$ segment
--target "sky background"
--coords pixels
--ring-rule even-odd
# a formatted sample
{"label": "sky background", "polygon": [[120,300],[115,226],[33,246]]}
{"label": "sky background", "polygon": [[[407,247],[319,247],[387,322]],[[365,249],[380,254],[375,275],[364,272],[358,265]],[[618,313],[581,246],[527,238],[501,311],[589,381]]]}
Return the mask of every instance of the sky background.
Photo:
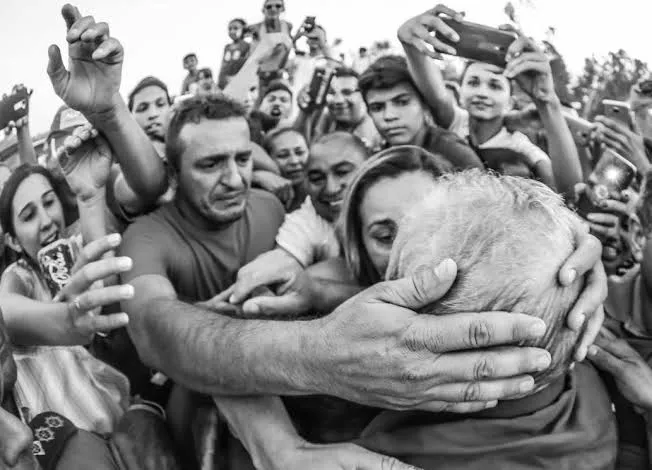
{"label": "sky background", "polygon": [[[181,64],[183,55],[192,51],[198,54],[200,65],[218,69],[224,45],[228,42],[227,22],[234,17],[242,17],[251,23],[261,21],[262,0],[78,0],[75,4],[84,15],[93,15],[97,21],[108,21],[113,36],[119,39],[126,49],[121,92],[125,95],[145,75],[155,75],[167,83],[173,93],[177,93],[185,73]],[[611,50],[624,49],[633,56],[652,64],[652,2],[648,0],[621,0],[610,4],[588,0],[514,0],[523,28],[530,35],[542,40],[549,25],[556,29],[555,44],[564,57],[571,72],[576,74],[581,72],[584,58],[593,54],[600,56]],[[52,90],[46,71],[48,46],[54,42],[61,47],[65,57],[65,25],[60,15],[63,3],[55,0],[0,0],[0,16],[3,20],[0,30],[0,43],[4,44],[3,61],[0,70],[0,93],[8,93],[14,84],[23,83],[34,90],[31,103],[31,124],[32,134],[47,130],[61,102]],[[326,28],[329,40],[339,37],[344,40],[344,46],[353,50],[381,39],[395,40],[397,29],[403,21],[434,6],[435,2],[420,0],[286,0],[285,18],[297,27],[307,15],[317,16],[317,22]],[[495,26],[506,22],[504,11],[505,0],[450,0],[446,5],[467,12],[467,20]]]}

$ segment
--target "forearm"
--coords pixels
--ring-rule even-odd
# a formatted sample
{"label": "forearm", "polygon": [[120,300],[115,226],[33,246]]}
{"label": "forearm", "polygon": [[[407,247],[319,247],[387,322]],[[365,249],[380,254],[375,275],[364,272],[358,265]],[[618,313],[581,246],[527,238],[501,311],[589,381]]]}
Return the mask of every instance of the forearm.
{"label": "forearm", "polygon": [[298,434],[280,398],[275,396],[267,396],[263,397],[215,397],[214,402],[228,423],[233,434],[238,438],[249,453],[256,468],[261,469],[269,469],[284,468],[279,460],[284,451],[289,453],[304,441]]}
{"label": "forearm", "polygon": [[271,172],[278,175],[281,173],[275,161],[268,155],[266,151],[259,146],[254,144],[253,159],[253,168],[255,172],[259,170]]}
{"label": "forearm", "polygon": [[558,192],[568,198],[572,198],[575,185],[582,181],[582,172],[578,152],[571,132],[566,122],[559,99],[555,99],[545,103],[537,102],[537,108],[547,134],[549,155],[551,159],[553,172]]}
{"label": "forearm", "polygon": [[82,336],[75,332],[70,323],[66,303],[49,303],[36,301],[18,294],[2,293],[0,304],[10,337],[13,343],[23,346],[63,346],[87,344],[91,341],[91,336]]}
{"label": "forearm", "polygon": [[115,156],[122,169],[125,178],[128,184],[143,201],[145,205],[154,205],[167,188],[167,173],[163,161],[145,133],[132,116],[122,98],[119,98],[112,110],[103,114],[86,116],[95,128],[102,133],[109,143]]}
{"label": "forearm", "polygon": [[37,158],[35,150],[33,144],[30,132],[29,126],[26,122],[22,127],[17,129],[17,135],[19,155],[21,163],[26,164],[37,165]]}
{"label": "forearm", "polygon": [[551,164],[548,160],[538,162],[535,166],[534,172],[537,179],[552,189],[556,191],[556,184]]}
{"label": "forearm", "polygon": [[440,69],[434,60],[418,51],[417,49],[410,45],[402,43],[407,59],[410,72],[420,92],[423,96],[426,102],[433,112],[437,125],[447,130],[452,123],[454,118],[454,104],[446,89],[443,77]]}
{"label": "forearm", "polygon": [[138,314],[132,314],[129,329],[140,355],[149,366],[161,371],[178,383],[192,390],[212,395],[248,395],[265,394],[292,395],[304,393],[314,393],[309,384],[309,349],[306,339],[307,322],[282,322],[232,319],[177,300],[165,299],[153,299],[138,307]]}
{"label": "forearm", "polygon": [[82,238],[85,244],[99,239],[107,235],[105,211],[106,205],[106,192],[103,187],[94,197],[87,199],[77,198],[77,203],[79,211],[79,217],[81,228]]}

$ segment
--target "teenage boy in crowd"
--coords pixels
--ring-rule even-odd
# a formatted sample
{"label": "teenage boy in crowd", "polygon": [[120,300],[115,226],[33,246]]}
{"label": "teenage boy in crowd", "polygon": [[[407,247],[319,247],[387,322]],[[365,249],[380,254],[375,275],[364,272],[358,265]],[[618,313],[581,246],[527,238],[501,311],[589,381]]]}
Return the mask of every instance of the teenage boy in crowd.
{"label": "teenage boy in crowd", "polygon": [[483,163],[473,150],[462,138],[451,132],[435,126],[432,120],[431,112],[426,102],[416,86],[404,57],[389,55],[376,60],[360,77],[359,86],[370,115],[387,146],[404,145],[408,144],[422,147],[432,153],[444,156],[456,169],[484,168]]}
{"label": "teenage boy in crowd", "polygon": [[[513,160],[518,155],[533,175],[569,198],[573,193],[575,184],[582,181],[581,167],[575,144],[562,112],[562,106],[556,94],[548,59],[531,40],[521,37],[509,47],[507,68],[503,69],[490,64],[473,62],[468,65],[462,78],[461,90],[461,101],[466,109],[458,107],[447,92],[440,68],[433,59],[437,53],[455,54],[455,49],[444,44],[437,38],[443,36],[455,41],[459,40],[457,33],[447,26],[439,16],[444,15],[461,20],[462,15],[444,6],[440,5],[407,21],[398,31],[398,36],[405,50],[408,62],[418,88],[431,107],[435,121],[439,125],[454,132],[471,143],[489,167],[505,168],[500,159],[508,156],[510,160],[506,166],[520,166]],[[504,126],[504,117],[510,106],[511,80],[515,80],[521,89],[531,97],[547,132],[550,158],[521,133],[508,131]]]}

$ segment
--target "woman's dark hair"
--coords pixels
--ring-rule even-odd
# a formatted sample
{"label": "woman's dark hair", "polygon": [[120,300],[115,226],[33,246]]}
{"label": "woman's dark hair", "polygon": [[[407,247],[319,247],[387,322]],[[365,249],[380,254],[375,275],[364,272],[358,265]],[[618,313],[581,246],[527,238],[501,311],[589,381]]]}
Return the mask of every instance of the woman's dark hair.
{"label": "woman's dark hair", "polygon": [[436,178],[446,173],[453,171],[453,167],[446,159],[441,156],[433,154],[420,147],[408,145],[391,147],[371,157],[358,170],[355,177],[349,186],[344,200],[339,229],[346,263],[362,286],[369,286],[381,281],[384,273],[377,273],[363,244],[361,220],[359,211],[363,199],[369,188],[383,178],[394,178],[406,173],[422,171]]}
{"label": "woman's dark hair", "polygon": [[[23,164],[16,168],[3,187],[0,197],[0,225],[3,231],[11,236],[15,236],[15,228],[13,222],[13,200],[18,189],[24,180],[30,176],[36,174],[44,176],[48,181],[62,204],[63,206],[65,200],[62,185],[57,181],[49,170],[43,167],[37,165]],[[65,220],[68,226],[69,221]]]}

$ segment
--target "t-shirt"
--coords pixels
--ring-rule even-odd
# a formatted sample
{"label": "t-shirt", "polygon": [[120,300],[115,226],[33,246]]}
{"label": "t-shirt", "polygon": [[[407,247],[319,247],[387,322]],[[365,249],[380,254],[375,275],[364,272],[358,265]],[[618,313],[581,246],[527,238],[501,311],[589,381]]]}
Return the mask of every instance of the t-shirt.
{"label": "t-shirt", "polygon": [[[497,134],[482,144],[477,147],[480,149],[509,149],[523,156],[527,164],[531,167],[542,161],[550,161],[549,156],[529,139],[526,135],[520,132],[509,132],[504,126]],[[470,134],[469,129],[469,112],[459,107],[455,107],[454,119],[448,129],[453,132],[463,139],[468,140]]]}
{"label": "t-shirt", "polygon": [[209,231],[198,228],[180,214],[176,202],[168,203],[150,214],[139,219],[129,227],[124,236],[121,251],[121,256],[130,256],[133,260],[134,267],[122,280],[128,282],[142,275],[160,275],[168,278],[174,287],[180,300],[193,303],[207,300],[226,289],[235,281],[238,270],[261,254],[273,249],[275,245],[274,238],[282,222],[284,213],[282,205],[273,194],[251,188],[245,212],[241,218],[219,230]]}
{"label": "t-shirt", "polygon": [[295,257],[304,268],[326,259],[340,256],[341,246],[333,223],[327,221],[317,213],[310,198],[308,196],[302,206],[297,210],[286,216],[285,220],[279,230],[276,239],[277,245],[285,250]]}
{"label": "t-shirt", "polygon": [[475,168],[484,169],[484,165],[476,153],[467,143],[467,142],[454,133],[435,126],[429,126],[422,147],[432,153],[442,156],[452,164],[455,169],[460,170]]}
{"label": "t-shirt", "polygon": [[238,42],[225,45],[218,83],[218,87],[222,89],[227,85],[227,77],[232,77],[236,75],[245,63],[249,55],[250,45],[245,41],[238,41]]}

